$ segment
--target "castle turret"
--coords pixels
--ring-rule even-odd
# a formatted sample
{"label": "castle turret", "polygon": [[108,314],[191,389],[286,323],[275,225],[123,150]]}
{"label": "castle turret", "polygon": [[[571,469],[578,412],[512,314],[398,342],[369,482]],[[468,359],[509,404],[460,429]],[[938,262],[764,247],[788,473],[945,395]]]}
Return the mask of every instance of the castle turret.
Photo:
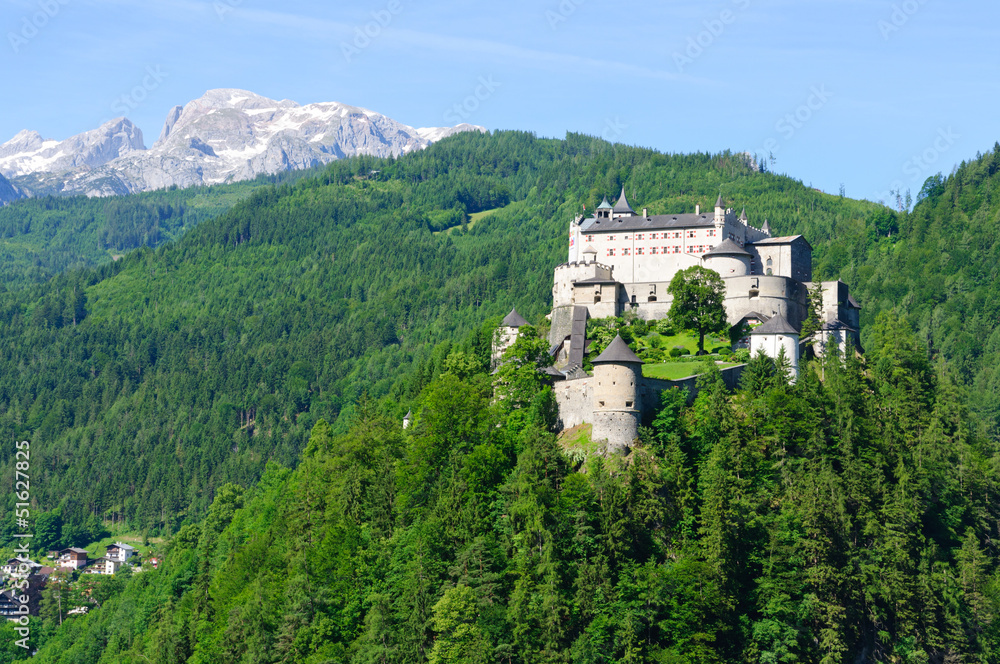
{"label": "castle turret", "polygon": [[635,216],[635,213],[630,206],[627,200],[625,192],[625,188],[623,185],[621,194],[614,207],[612,213],[613,218],[632,216]]}
{"label": "castle turret", "polygon": [[720,193],[715,206],[713,221],[716,233],[717,243],[725,239],[725,230],[726,212],[721,194]]}
{"label": "castle turret", "polygon": [[601,204],[597,207],[596,212],[596,219],[609,219],[613,208],[609,202],[608,203],[607,197],[604,197]]}
{"label": "castle turret", "polygon": [[751,271],[752,254],[728,238],[702,256],[703,266],[716,272],[723,278],[739,277],[749,275]]}
{"label": "castle turret", "polygon": [[497,330],[494,340],[492,352],[492,362],[494,367],[498,364],[506,350],[510,348],[518,338],[520,328],[530,324],[516,310],[516,308],[512,308],[511,312],[504,318]]}
{"label": "castle turret", "polygon": [[578,261],[581,248],[582,236],[581,224],[583,217],[578,215],[570,224],[569,230],[568,253],[568,263],[574,263]]}
{"label": "castle turret", "polygon": [[777,360],[782,349],[791,366],[791,381],[795,381],[798,375],[799,353],[799,333],[783,315],[777,314],[763,324],[751,331],[751,354],[756,355],[761,348],[767,356]]}
{"label": "castle turret", "polygon": [[622,449],[632,444],[637,437],[641,413],[639,409],[639,384],[642,377],[641,372],[642,362],[632,351],[619,335],[604,350],[594,361],[593,424],[592,437],[594,441],[606,440],[610,449]]}

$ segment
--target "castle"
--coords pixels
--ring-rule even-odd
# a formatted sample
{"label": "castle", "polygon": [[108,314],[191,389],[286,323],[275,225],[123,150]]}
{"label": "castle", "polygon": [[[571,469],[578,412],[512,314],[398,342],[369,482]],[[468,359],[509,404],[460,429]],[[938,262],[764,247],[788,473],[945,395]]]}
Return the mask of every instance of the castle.
{"label": "castle", "polygon": [[[606,440],[610,448],[627,447],[636,439],[639,425],[647,422],[658,407],[662,390],[681,385],[693,387],[694,380],[672,381],[649,379],[642,376],[642,362],[619,337],[593,360],[593,377],[581,369],[587,348],[586,329],[587,319],[620,316],[629,308],[646,321],[665,318],[673,300],[666,290],[677,271],[699,265],[719,273],[726,286],[724,306],[731,326],[746,323],[753,328],[741,345],[776,358],[783,349],[797,375],[801,343],[799,332],[808,314],[808,294],[812,278],[812,246],[801,235],[773,237],[767,221],[758,229],[750,224],[745,209],[738,217],[719,195],[713,212],[702,213],[697,205],[693,214],[649,215],[646,208],[638,215],[627,202],[624,187],[614,207],[605,199],[590,217],[577,216],[569,225],[568,262],[555,267],[549,340],[554,363],[555,390],[563,429],[590,422],[594,441]],[[842,281],[823,282],[822,328],[816,334],[816,353],[821,353],[830,344],[860,348],[860,307]],[[512,342],[524,320],[513,310],[500,326],[501,351]],[[734,388],[743,367],[735,367],[722,373],[728,385]]]}

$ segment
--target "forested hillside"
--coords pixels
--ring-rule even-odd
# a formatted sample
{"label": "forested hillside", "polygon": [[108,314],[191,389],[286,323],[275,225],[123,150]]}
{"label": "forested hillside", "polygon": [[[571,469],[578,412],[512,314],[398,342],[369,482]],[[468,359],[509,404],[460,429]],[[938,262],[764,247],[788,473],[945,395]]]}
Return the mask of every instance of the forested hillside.
{"label": "forested hillside", "polygon": [[[993,280],[989,155],[928,186],[912,215],[817,192],[787,178],[754,171],[735,155],[665,155],[573,135],[559,142],[508,131],[488,136],[463,134],[397,160],[350,159],[293,184],[261,188],[235,207],[157,249],[138,249],[116,263],[65,272],[53,280],[0,295],[0,426],[33,444],[32,495],[39,509],[57,512],[61,529],[40,532],[35,547],[86,543],[109,520],[173,538],[166,566],[126,582],[116,578],[101,594],[103,608],[58,627],[51,619],[37,629],[42,661],[270,662],[631,661],[991,661],[997,657],[996,444],[989,392],[966,398],[968,386],[989,379],[989,364],[942,340],[960,339],[967,321],[986,317]],[[779,234],[804,232],[815,247],[817,277],[843,276],[862,297],[866,360],[811,368],[791,387],[757,363],[734,396],[709,379],[693,407],[671,399],[631,457],[606,461],[559,448],[551,431],[552,398],[531,379],[518,395],[491,405],[486,362],[490,325],[513,306],[539,324],[550,305],[551,269],[565,258],[568,220],[624,185],[634,205],[670,213],[710,206],[718,194]],[[963,238],[945,261],[946,223]],[[412,406],[417,423],[404,433],[399,421]]]}
{"label": "forested hillside", "polygon": [[[666,393],[661,413],[628,457],[589,455],[561,448],[555,438],[553,392],[537,384],[536,365],[526,361],[494,382],[502,398],[492,400],[488,347],[475,333],[455,349],[416,400],[416,421],[404,431],[392,401],[363,401],[352,428],[340,436],[320,419],[295,471],[272,464],[256,487],[223,486],[203,523],[184,526],[173,539],[163,570],[101,582],[101,607],[56,628],[54,599],[42,609],[52,616],[38,632],[39,662],[275,663],[282,662],[676,662],[992,662],[1000,655],[1000,589],[994,541],[999,516],[996,446],[969,416],[951,376],[931,369],[924,349],[900,319],[886,314],[873,327],[867,359],[829,357],[824,365],[809,364],[793,387],[767,357],[750,362],[739,391],[728,395],[717,372],[704,376],[692,407],[681,393]],[[537,348],[527,337],[516,343],[512,357],[528,358]]]}
{"label": "forested hillside", "polygon": [[564,258],[566,225],[576,212],[625,184],[667,211],[711,204],[719,190],[789,231],[799,218],[832,226],[860,215],[868,205],[822,195],[790,180],[749,170],[743,161],[726,155],[669,156],[574,135],[561,142],[508,132],[495,136],[460,135],[398,160],[355,159],[334,163],[319,177],[259,190],[228,212],[189,231],[181,240],[155,250],[143,249],[97,269],[68,271],[50,282],[0,296],[0,426],[44,448],[33,495],[46,510],[60,508],[68,532],[84,539],[98,521],[111,519],[155,532],[169,532],[206,509],[217,487],[228,481],[252,486],[269,459],[291,466],[320,416],[335,424],[363,392],[397,398],[402,413],[447,352],[447,344],[514,305],[534,321],[550,307],[551,270]]}
{"label": "forested hillside", "polygon": [[181,236],[185,231],[224,212],[258,188],[282,182],[291,182],[306,176],[309,172],[299,171],[264,177],[238,184],[159,191],[128,196],[89,199],[85,197],[48,197],[21,200],[0,208],[0,286],[7,290],[45,282],[63,271],[107,263],[138,247],[154,247]]}

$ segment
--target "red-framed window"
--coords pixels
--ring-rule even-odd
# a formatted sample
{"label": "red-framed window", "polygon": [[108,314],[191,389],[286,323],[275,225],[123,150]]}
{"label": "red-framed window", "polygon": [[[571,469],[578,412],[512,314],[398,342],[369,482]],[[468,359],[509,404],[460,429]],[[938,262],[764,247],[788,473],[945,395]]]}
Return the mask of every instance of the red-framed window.
{"label": "red-framed window", "polygon": [[608,251],[607,255],[610,256],[615,256],[615,249],[613,248],[609,248]]}

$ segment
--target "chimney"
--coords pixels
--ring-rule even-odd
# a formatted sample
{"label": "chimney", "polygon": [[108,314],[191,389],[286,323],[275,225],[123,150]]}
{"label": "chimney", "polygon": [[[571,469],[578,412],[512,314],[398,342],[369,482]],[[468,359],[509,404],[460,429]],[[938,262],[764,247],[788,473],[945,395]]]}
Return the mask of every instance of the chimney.
{"label": "chimney", "polygon": [[648,217],[648,210],[647,208],[643,208],[643,217]]}
{"label": "chimney", "polygon": [[695,214],[698,215],[700,214],[700,205],[696,204],[696,210]]}

